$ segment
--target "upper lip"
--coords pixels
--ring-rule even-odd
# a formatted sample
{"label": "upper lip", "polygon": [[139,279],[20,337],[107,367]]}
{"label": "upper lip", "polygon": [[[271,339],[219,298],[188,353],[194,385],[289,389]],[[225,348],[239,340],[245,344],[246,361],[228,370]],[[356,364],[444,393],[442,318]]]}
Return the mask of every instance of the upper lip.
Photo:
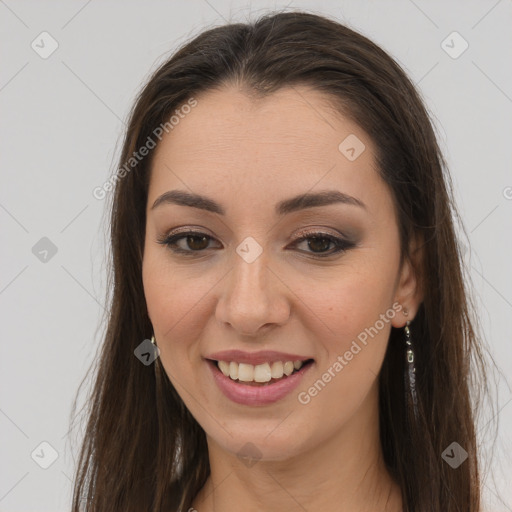
{"label": "upper lip", "polygon": [[225,350],[208,355],[205,358],[210,360],[242,363],[254,365],[262,364],[266,362],[271,363],[277,361],[305,361],[311,359],[311,357],[288,353],[274,351],[268,350],[249,353],[241,350]]}

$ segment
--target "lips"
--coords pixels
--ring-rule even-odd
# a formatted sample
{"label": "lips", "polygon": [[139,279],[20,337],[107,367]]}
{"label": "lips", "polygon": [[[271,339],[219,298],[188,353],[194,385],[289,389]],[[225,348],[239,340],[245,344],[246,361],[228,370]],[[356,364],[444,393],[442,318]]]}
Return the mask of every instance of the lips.
{"label": "lips", "polygon": [[234,381],[222,373],[215,362],[206,360],[205,361],[206,366],[210,369],[210,373],[216,386],[227,398],[236,403],[248,406],[266,406],[283,399],[293,391],[300,383],[305,374],[311,370],[314,366],[312,361],[308,364],[303,365],[300,369],[289,376],[278,379],[274,382],[260,383],[251,383]]}
{"label": "lips", "polygon": [[233,361],[239,363],[251,364],[255,366],[266,362],[271,363],[278,361],[302,361],[304,362],[313,359],[311,356],[307,356],[291,353],[280,352],[267,350],[255,352],[252,353],[239,350],[226,350],[207,355],[205,358],[214,361]]}

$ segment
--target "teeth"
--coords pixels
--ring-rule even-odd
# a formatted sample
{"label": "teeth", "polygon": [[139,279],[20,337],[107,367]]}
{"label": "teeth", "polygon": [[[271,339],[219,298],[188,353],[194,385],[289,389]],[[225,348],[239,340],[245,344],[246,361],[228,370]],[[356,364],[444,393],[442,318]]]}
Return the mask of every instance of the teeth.
{"label": "teeth", "polygon": [[278,361],[271,363],[265,363],[257,365],[242,363],[222,361],[217,361],[217,366],[226,377],[229,377],[233,380],[238,380],[242,382],[254,382],[263,383],[268,382],[272,379],[281,379],[284,375],[288,376],[292,374],[295,370],[299,370],[303,365],[303,361],[288,361],[284,362]]}
{"label": "teeth", "polygon": [[288,361],[284,363],[284,365],[283,370],[285,375],[290,376],[294,369],[294,365],[293,362],[289,361]]}
{"label": "teeth", "polygon": [[274,378],[279,379],[277,378],[282,378],[284,373],[283,370],[283,364],[281,361],[277,361],[273,363],[272,362],[271,373],[271,377]]}
{"label": "teeth", "polygon": [[230,378],[234,380],[238,379],[238,371],[239,365],[235,362],[230,362],[229,365],[229,370]]}
{"label": "teeth", "polygon": [[[238,380],[245,382],[250,382],[254,380],[254,373],[255,367],[252,365],[240,363],[238,366]],[[237,364],[232,362],[230,364]]]}
{"label": "teeth", "polygon": [[254,381],[257,382],[269,382],[271,379],[271,369],[269,363],[263,363],[265,364],[258,365],[254,367]]}
{"label": "teeth", "polygon": [[229,377],[230,375],[230,364],[224,361],[218,361],[218,366],[219,368],[226,377]]}

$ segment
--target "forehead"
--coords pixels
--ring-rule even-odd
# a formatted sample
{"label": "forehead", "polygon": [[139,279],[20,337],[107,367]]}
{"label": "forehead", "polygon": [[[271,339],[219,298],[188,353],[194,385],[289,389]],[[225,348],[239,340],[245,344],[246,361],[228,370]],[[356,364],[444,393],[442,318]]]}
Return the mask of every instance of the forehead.
{"label": "forehead", "polygon": [[[167,190],[178,188],[199,193],[205,192],[231,202],[257,205],[270,200],[274,204],[282,198],[320,188],[333,188],[357,197],[371,206],[379,200],[375,195],[386,194],[385,186],[375,169],[373,144],[368,135],[355,123],[337,112],[322,93],[303,86],[284,88],[263,98],[255,98],[232,86],[195,96],[197,103],[162,139],[156,148],[152,168],[148,201]],[[350,159],[339,149],[344,140],[365,144],[356,147],[357,152],[365,148],[356,159]]]}

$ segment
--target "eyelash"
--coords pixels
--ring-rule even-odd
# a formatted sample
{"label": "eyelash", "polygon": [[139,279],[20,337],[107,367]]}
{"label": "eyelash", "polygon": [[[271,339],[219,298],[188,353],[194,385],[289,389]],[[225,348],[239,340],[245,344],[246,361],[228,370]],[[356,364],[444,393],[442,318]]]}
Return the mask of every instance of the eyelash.
{"label": "eyelash", "polygon": [[[167,246],[172,252],[188,257],[197,257],[208,249],[194,250],[185,250],[177,246],[176,242],[184,238],[192,237],[197,238],[207,237],[210,241],[215,239],[204,233],[196,231],[187,231],[175,234],[165,235],[157,239],[157,243]],[[327,253],[310,253],[315,258],[326,258],[335,254],[345,252],[350,248],[354,247],[354,243],[326,233],[317,232],[302,233],[298,239],[293,242],[295,245],[307,240],[313,239],[328,240],[336,245],[335,249]]]}

